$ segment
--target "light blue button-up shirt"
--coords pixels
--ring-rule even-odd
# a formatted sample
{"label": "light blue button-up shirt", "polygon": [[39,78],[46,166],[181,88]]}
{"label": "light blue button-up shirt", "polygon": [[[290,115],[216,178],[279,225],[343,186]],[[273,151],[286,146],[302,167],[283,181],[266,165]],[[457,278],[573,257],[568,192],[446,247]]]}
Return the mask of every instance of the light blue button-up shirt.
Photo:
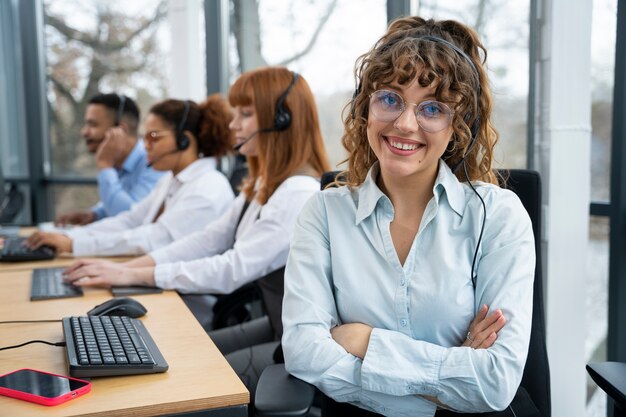
{"label": "light blue button-up shirt", "polygon": [[[472,261],[484,215],[481,202],[468,185],[460,183],[445,163],[440,162],[432,198],[425,209],[419,229],[404,265],[400,263],[389,231],[395,213],[391,201],[377,186],[378,166],[373,167],[364,183],[356,188],[341,187],[320,192],[307,203],[298,219],[286,269],[283,314],[284,334],[282,340],[287,369],[292,374],[315,385],[332,398],[389,416],[433,416],[437,406],[422,396],[433,396],[452,409],[465,412],[481,412],[505,408],[511,401],[520,383],[529,345],[535,260],[534,239],[530,220],[518,197],[512,192],[490,184],[476,183],[475,187],[484,200],[487,212],[484,234],[477,257],[477,285],[474,291],[470,277]],[[502,309],[507,321],[493,346],[487,350],[461,347],[472,319],[483,304]],[[373,328],[364,360],[351,355],[332,339],[329,330],[340,323],[365,323]]]}
{"label": "light blue button-up shirt", "polygon": [[147,166],[146,152],[142,141],[138,140],[136,144],[123,163],[121,170],[113,167],[100,170],[97,178],[100,200],[91,210],[95,215],[97,220],[129,210],[132,204],[142,199],[150,193],[163,172],[156,171]]}

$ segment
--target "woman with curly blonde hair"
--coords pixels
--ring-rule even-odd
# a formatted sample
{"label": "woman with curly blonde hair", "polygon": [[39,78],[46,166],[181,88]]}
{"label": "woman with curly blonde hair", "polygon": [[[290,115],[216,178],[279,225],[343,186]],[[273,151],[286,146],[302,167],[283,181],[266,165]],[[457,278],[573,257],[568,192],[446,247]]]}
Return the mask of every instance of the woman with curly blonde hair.
{"label": "woman with curly blonde hair", "polygon": [[535,253],[531,222],[517,195],[498,186],[492,167],[492,153],[498,137],[491,120],[492,103],[485,65],[486,53],[474,30],[460,23],[408,17],[395,20],[377,43],[356,62],[358,87],[344,117],[345,131],[342,141],[348,153],[348,169],[340,175],[338,188],[327,189],[307,202],[298,219],[286,269],[283,314],[284,335],[282,339],[286,368],[290,373],[317,386],[333,400],[335,415],[442,416],[452,412],[481,413],[508,408],[520,384],[529,345]]}

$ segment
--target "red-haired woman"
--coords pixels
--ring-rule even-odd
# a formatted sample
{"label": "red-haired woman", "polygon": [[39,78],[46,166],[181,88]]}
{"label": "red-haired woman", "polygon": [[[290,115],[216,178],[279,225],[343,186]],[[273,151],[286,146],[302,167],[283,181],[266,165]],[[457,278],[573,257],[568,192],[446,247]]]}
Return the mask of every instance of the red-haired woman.
{"label": "red-haired woman", "polygon": [[[305,79],[301,76],[284,68],[270,67],[243,73],[230,89],[229,100],[235,111],[230,127],[236,138],[238,151],[247,157],[249,173],[240,194],[222,217],[196,233],[125,264],[106,262],[81,261],[69,272],[68,280],[80,286],[105,286],[144,285],[178,290],[183,293],[230,293],[247,283],[259,280],[269,318],[262,319],[213,334],[215,342],[225,354],[243,348],[227,357],[253,393],[256,382],[254,376],[268,363],[272,363],[272,355],[282,332],[281,316],[283,287],[282,276],[271,274],[285,266],[296,218],[305,202],[319,189],[319,177],[330,168],[320,130],[314,97]],[[263,343],[252,350],[244,347]]]}

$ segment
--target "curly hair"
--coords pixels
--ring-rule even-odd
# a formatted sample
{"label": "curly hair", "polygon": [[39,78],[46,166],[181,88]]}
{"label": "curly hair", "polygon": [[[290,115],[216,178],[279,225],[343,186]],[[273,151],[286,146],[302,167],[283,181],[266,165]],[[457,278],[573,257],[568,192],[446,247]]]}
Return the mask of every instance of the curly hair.
{"label": "curly hair", "polygon": [[[197,141],[198,154],[206,157],[210,156],[215,157],[223,156],[231,152],[234,140],[233,135],[229,128],[229,124],[233,117],[231,109],[226,99],[221,94],[213,94],[203,102],[199,104],[189,100],[189,109],[185,123],[182,127],[183,131],[191,134]],[[154,105],[149,112],[159,117],[174,130],[178,128],[183,118],[185,111],[185,101],[173,99],[168,99]]]}
{"label": "curly hair", "polygon": [[[485,67],[486,51],[474,30],[458,22],[450,20],[437,21],[414,16],[399,18],[391,23],[387,31],[376,43],[372,49],[358,58],[355,67],[355,76],[359,85],[352,100],[344,110],[343,117],[345,130],[341,141],[348,154],[348,169],[342,174],[346,184],[354,186],[362,184],[369,170],[376,160],[376,156],[370,150],[367,135],[367,123],[370,94],[382,85],[388,85],[395,82],[401,85],[408,85],[415,79],[423,87],[434,86],[436,100],[454,103],[452,125],[452,148],[445,151],[442,158],[449,166],[454,167],[464,160],[465,168],[454,173],[460,181],[477,180],[498,184],[492,168],[493,149],[499,137],[491,121],[492,99]],[[437,37],[454,44],[468,55],[474,66],[448,45],[419,37],[425,35]],[[476,142],[470,147],[472,140],[472,128],[476,125]]]}
{"label": "curly hair", "polygon": [[[307,163],[319,176],[330,168],[322,136],[314,97],[305,78],[300,75],[285,99],[284,104],[291,114],[291,124],[287,129],[280,131],[272,130],[258,133],[259,155],[247,157],[249,175],[243,182],[242,191],[247,199],[255,198],[264,205],[281,183],[301,169]],[[232,106],[243,106],[254,105],[259,127],[266,128],[274,125],[277,100],[282,96],[294,79],[294,74],[285,67],[267,67],[246,72],[237,79],[229,91],[229,100]]]}
{"label": "curly hair", "polygon": [[200,153],[206,156],[223,156],[232,152],[234,141],[234,136],[232,132],[229,128],[229,124],[233,117],[232,109],[224,96],[220,94],[212,94],[205,101],[199,104],[200,111],[202,112],[202,117],[199,122],[197,128],[198,148]]}

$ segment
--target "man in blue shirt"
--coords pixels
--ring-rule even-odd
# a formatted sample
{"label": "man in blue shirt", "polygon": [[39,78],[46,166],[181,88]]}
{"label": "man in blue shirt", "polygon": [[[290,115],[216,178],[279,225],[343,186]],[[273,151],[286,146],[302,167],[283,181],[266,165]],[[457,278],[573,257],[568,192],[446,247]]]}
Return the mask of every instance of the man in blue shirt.
{"label": "man in blue shirt", "polygon": [[137,133],[139,122],[139,110],[135,102],[126,96],[114,94],[99,94],[91,98],[85,112],[84,123],[81,132],[89,152],[94,154],[99,172],[97,177],[100,201],[88,211],[77,211],[63,214],[57,217],[56,223],[62,225],[68,224],[83,225],[128,210],[132,204],[146,196],[152,189],[161,174],[147,166],[146,154],[142,141],[138,140]]}

